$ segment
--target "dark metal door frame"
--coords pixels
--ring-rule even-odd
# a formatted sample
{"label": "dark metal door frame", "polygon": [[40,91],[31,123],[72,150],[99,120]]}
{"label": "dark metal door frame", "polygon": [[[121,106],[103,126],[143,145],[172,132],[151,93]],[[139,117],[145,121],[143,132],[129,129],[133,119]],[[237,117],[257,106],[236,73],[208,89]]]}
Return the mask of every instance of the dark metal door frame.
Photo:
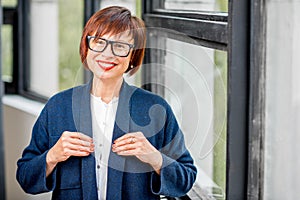
{"label": "dark metal door frame", "polygon": [[227,165],[226,188],[226,199],[231,200],[235,200],[246,199],[247,186],[248,156],[248,122],[249,88],[249,59],[250,19],[249,0],[239,1],[241,0],[229,0],[228,31],[229,38],[228,49],[228,111],[227,118],[228,116],[227,129]]}

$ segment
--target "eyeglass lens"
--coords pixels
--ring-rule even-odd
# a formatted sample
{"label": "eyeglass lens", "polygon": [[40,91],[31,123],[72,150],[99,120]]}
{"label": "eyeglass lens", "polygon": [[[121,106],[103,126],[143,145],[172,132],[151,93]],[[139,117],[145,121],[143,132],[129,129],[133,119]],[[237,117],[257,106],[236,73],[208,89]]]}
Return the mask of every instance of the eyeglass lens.
{"label": "eyeglass lens", "polygon": [[128,55],[131,48],[131,47],[129,44],[120,42],[113,41],[109,41],[101,38],[95,39],[94,37],[90,37],[89,40],[89,47],[93,50],[97,52],[103,52],[107,47],[110,42],[111,45],[112,53],[117,56],[126,56]]}

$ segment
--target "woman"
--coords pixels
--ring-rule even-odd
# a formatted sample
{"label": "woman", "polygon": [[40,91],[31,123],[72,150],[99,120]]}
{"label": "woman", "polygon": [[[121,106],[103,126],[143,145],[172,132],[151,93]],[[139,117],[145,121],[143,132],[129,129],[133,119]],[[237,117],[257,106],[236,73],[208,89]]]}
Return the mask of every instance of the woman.
{"label": "woman", "polygon": [[184,144],[184,139],[169,105],[160,97],[144,90],[128,85],[123,79],[123,73],[134,74],[142,63],[145,49],[146,38],[145,29],[143,21],[131,15],[130,11],[122,7],[112,6],[96,12],[88,21],[83,31],[80,47],[81,59],[85,67],[93,73],[93,78],[88,84],[80,86],[61,92],[50,98],[33,127],[32,136],[29,146],[25,148],[22,157],[18,162],[17,179],[24,191],[31,194],[53,191],[52,199],[111,199],[115,200],[122,199],[138,200],[159,199],[159,195],[174,196],[181,196],[190,190],[195,180],[196,170],[191,157]]}

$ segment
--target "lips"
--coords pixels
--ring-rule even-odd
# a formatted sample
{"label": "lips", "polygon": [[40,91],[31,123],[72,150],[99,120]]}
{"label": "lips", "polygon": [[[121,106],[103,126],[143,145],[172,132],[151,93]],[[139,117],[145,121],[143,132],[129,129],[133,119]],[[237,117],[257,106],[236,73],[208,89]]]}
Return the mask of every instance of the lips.
{"label": "lips", "polygon": [[100,60],[102,61],[98,60],[97,61],[97,62],[100,68],[104,70],[104,71],[108,71],[114,68],[117,64],[113,62],[106,61]]}

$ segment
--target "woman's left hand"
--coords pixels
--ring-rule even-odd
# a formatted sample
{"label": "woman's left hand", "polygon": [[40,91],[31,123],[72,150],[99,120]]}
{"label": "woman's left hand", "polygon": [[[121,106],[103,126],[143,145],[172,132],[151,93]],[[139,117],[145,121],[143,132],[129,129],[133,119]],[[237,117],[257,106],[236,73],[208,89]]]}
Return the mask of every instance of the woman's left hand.
{"label": "woman's left hand", "polygon": [[158,174],[160,174],[160,170],[162,166],[162,156],[160,152],[148,141],[142,132],[136,132],[132,133],[128,133],[119,138],[115,140],[113,145],[112,146],[112,151],[118,154],[118,155],[129,156],[135,156],[140,160],[143,162],[150,164]]}

